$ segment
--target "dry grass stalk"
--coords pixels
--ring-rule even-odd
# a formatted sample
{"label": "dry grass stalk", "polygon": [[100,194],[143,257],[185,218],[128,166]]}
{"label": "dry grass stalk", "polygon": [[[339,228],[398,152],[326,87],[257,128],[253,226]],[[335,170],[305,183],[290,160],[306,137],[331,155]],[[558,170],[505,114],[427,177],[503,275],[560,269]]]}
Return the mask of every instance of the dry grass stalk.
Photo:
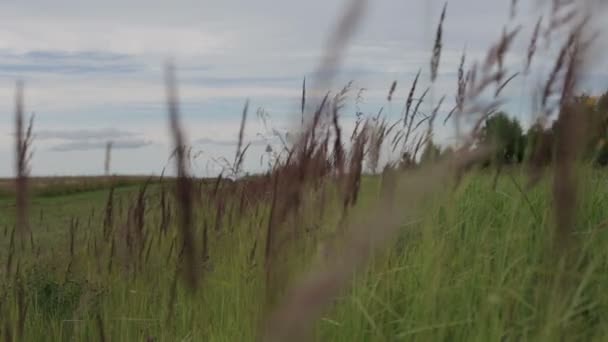
{"label": "dry grass stalk", "polygon": [[203,226],[203,231],[202,252],[202,259],[204,263],[208,262],[210,258],[209,253],[209,239],[208,235],[209,235],[208,231],[209,229],[208,225],[207,220],[205,220]]}
{"label": "dry grass stalk", "polygon": [[316,75],[320,76],[320,85],[314,89],[330,89],[332,79],[338,71],[338,67],[342,59],[343,54],[346,48],[365,12],[367,5],[367,0],[352,0],[347,8],[345,8],[343,17],[340,19],[336,28],[330,37],[325,48],[325,53],[317,70]]}
{"label": "dry grass stalk", "polygon": [[[293,229],[281,229],[285,222],[298,213],[302,200],[303,193],[307,185],[318,186],[320,181],[327,175],[331,168],[328,152],[331,128],[331,121],[337,120],[337,113],[342,106],[343,100],[353,83],[349,83],[329,101],[329,92],[325,95],[314,114],[311,124],[303,134],[301,139],[288,151],[284,159],[276,160],[272,176],[272,199],[265,240],[265,262],[267,303],[271,304],[276,296],[281,291],[285,279],[281,273],[282,264],[278,263],[279,255],[285,248],[288,242],[297,236]],[[337,164],[341,164],[341,147],[335,149],[333,157]],[[336,133],[334,146],[341,146],[339,126],[333,126]],[[326,114],[332,107],[333,117],[330,121]]]}
{"label": "dry grass stalk", "polygon": [[114,223],[114,189],[113,185],[110,189],[106,203],[105,209],[105,213],[103,223],[103,231],[106,241],[110,236],[112,232]]}
{"label": "dry grass stalk", "polygon": [[466,85],[467,87],[465,92],[467,96],[465,100],[471,97],[469,94],[473,93],[477,81],[477,77],[478,63],[476,60],[472,65],[467,71],[466,78]]}
{"label": "dry grass stalk", "polygon": [[555,250],[561,256],[567,257],[572,251],[574,237],[577,196],[577,183],[575,169],[575,164],[580,147],[582,138],[581,119],[577,114],[580,109],[573,105],[566,105],[561,108],[557,133],[553,186],[554,208],[556,226],[555,241],[556,239]]}
{"label": "dry grass stalk", "polygon": [[169,252],[168,250],[166,261],[167,265],[170,265],[171,259],[173,255],[173,251],[175,247],[176,240],[175,236],[171,241],[170,247],[169,248]]}
{"label": "dry grass stalk", "polygon": [[338,113],[338,107],[334,105],[333,110],[332,123],[334,130],[335,137],[334,141],[333,150],[334,167],[337,171],[339,177],[343,176],[344,172],[345,154],[341,138],[342,132],[341,128],[339,124]]}
{"label": "dry grass stalk", "polygon": [[23,336],[25,329],[26,318],[29,305],[29,301],[26,300],[26,295],[22,280],[20,278],[17,282],[17,312],[18,316],[17,325],[17,340],[23,340]]}
{"label": "dry grass stalk", "polygon": [[321,122],[321,117],[324,112],[329,99],[329,92],[327,92],[314,114],[312,124],[309,130],[304,135],[305,139],[301,147],[304,151],[301,151],[309,157],[312,153],[314,149],[316,142],[316,133]]}
{"label": "dry grass stalk", "polygon": [[266,277],[267,289],[270,290],[269,285],[271,279],[272,265],[272,257],[274,252],[275,230],[275,224],[277,213],[277,205],[279,180],[280,174],[276,173],[274,177],[272,193],[272,198],[268,222],[266,233],[265,242],[264,262],[265,270]]}
{"label": "dry grass stalk", "polygon": [[15,170],[16,208],[16,222],[17,232],[20,238],[23,249],[25,234],[30,230],[28,219],[28,187],[29,165],[32,156],[31,147],[33,137],[32,133],[33,125],[33,115],[30,119],[27,129],[24,126],[23,82],[18,82],[16,87],[15,108],[15,153],[16,157]]}
{"label": "dry grass stalk", "polygon": [[370,129],[368,149],[367,158],[368,156],[368,166],[372,173],[376,173],[381,155],[382,147],[384,140],[388,134],[387,125],[386,120],[378,116],[373,120],[374,124],[373,127]]}
{"label": "dry grass stalk", "polygon": [[570,48],[573,41],[571,43],[570,39],[562,48],[554,65],[553,69],[550,74],[545,84],[544,89],[542,94],[541,105],[543,109],[543,115],[548,116],[550,112],[547,107],[548,107],[548,102],[550,98],[554,91],[554,84],[557,82],[560,72],[564,66],[567,52]]}
{"label": "dry grass stalk", "polygon": [[115,256],[115,246],[116,244],[114,236],[111,236],[111,241],[110,250],[108,258],[108,263],[107,270],[108,274],[111,274],[112,273],[114,254]]}
{"label": "dry grass stalk", "polygon": [[418,99],[413,111],[409,118],[407,129],[403,140],[403,144],[404,148],[407,148],[408,143],[410,142],[409,139],[413,131],[413,124],[419,112],[419,109],[429,91],[431,89],[427,87],[419,99]]}
{"label": "dry grass stalk", "polygon": [[70,258],[73,259],[75,255],[75,238],[77,227],[79,222],[77,218],[72,217],[70,221],[69,237],[70,241],[69,246]]}
{"label": "dry grass stalk", "polygon": [[177,286],[179,275],[180,270],[179,268],[181,264],[178,264],[178,266],[175,270],[175,272],[172,279],[171,286],[169,290],[168,308],[167,313],[165,319],[166,325],[172,322],[174,317],[175,307],[176,302],[177,298]]}
{"label": "dry grass stalk", "polygon": [[518,26],[510,32],[506,34],[506,30],[503,30],[503,39],[501,39],[500,43],[497,47],[496,54],[496,62],[500,71],[504,70],[504,62],[505,56],[509,48],[513,42],[516,36],[521,30],[521,26]]}
{"label": "dry grass stalk", "polygon": [[104,342],[107,341],[106,337],[105,330],[102,318],[100,313],[98,311],[96,315],[95,314],[95,319],[97,327],[99,340],[100,342]]}
{"label": "dry grass stalk", "polygon": [[407,152],[409,157],[403,158],[405,159],[409,158],[409,162],[410,162],[412,167],[416,167],[416,162],[418,153],[420,149],[425,143],[425,135],[421,133],[416,133],[413,140],[414,141],[416,142],[411,149],[411,152]]}
{"label": "dry grass stalk", "polygon": [[440,99],[436,106],[433,110],[428,120],[427,135],[426,133],[427,138],[426,139],[431,141],[433,132],[434,122],[443,103],[446,97],[445,95],[440,98]]}
{"label": "dry grass stalk", "polygon": [[8,255],[6,259],[6,266],[5,270],[6,274],[11,274],[11,272],[13,268],[13,257],[15,253],[15,234],[16,226],[13,226],[13,228],[11,231],[11,236],[9,240],[8,251]]}
{"label": "dry grass stalk", "polygon": [[466,50],[463,50],[460,61],[458,69],[457,84],[457,93],[455,99],[456,104],[454,108],[450,111],[444,120],[444,126],[451,117],[456,110],[459,114],[463,112],[466,97],[466,93],[468,77],[465,77],[464,67],[466,59]]}
{"label": "dry grass stalk", "polygon": [[30,247],[32,252],[34,252],[35,248],[34,237],[33,231],[31,228],[29,232],[30,242]]}
{"label": "dry grass stalk", "polygon": [[223,197],[218,200],[216,205],[215,220],[215,226],[214,231],[217,232],[215,233],[220,232],[222,225],[222,219],[224,215],[224,206],[225,208],[224,199]]}
{"label": "dry grass stalk", "polygon": [[[276,310],[269,321],[266,336],[266,341],[303,341],[309,339],[308,333],[314,321],[318,318],[333,299],[350,284],[355,273],[363,267],[370,256],[396,233],[403,218],[400,211],[392,211],[389,207],[378,204],[365,220],[354,221],[347,229],[350,233],[339,252],[338,249],[328,258],[329,262],[323,269],[311,272],[290,291],[283,302]],[[421,198],[440,190],[450,174],[487,155],[487,150],[479,150],[471,152],[460,151],[453,159],[405,177],[400,177],[402,187],[399,194],[403,194],[399,199],[407,203],[413,200],[417,201]],[[413,210],[416,206],[411,203],[405,206]]]}
{"label": "dry grass stalk", "polygon": [[213,191],[213,197],[215,197],[217,196],[220,189],[221,183],[223,179],[223,173],[220,173],[216,179],[216,180]]}
{"label": "dry grass stalk", "polygon": [[236,180],[240,172],[241,166],[248,146],[242,151],[242,146],[244,137],[245,127],[247,116],[249,104],[249,99],[245,103],[244,108],[242,114],[242,118],[240,126],[237,145],[237,149],[235,155],[235,159],[233,165],[233,175]]}
{"label": "dry grass stalk", "polygon": [[[161,186],[160,204],[161,214],[161,218],[159,230],[165,237],[171,220],[171,211],[169,202],[166,195],[166,190],[164,185]],[[160,244],[160,238],[159,241]]]}
{"label": "dry grass stalk", "polygon": [[585,53],[582,35],[585,20],[579,26],[575,27],[568,41],[572,42],[568,51],[568,60],[566,72],[564,77],[561,95],[560,111],[558,121],[555,161],[555,171],[553,187],[556,222],[556,229],[557,247],[560,252],[568,251],[574,230],[577,196],[577,184],[575,172],[575,165],[584,140],[585,119],[580,116],[583,111],[582,104],[573,101],[574,93],[581,74],[581,69]]}
{"label": "dry grass stalk", "polygon": [[565,27],[571,23],[579,14],[580,7],[578,5],[582,2],[575,0],[553,0],[552,3],[551,13],[549,23],[545,30],[544,35],[545,40],[548,46],[551,40],[551,35],[560,28]]}
{"label": "dry grass stalk", "polygon": [[106,176],[109,176],[110,174],[110,168],[111,156],[112,142],[107,142],[106,147],[105,157],[104,166],[104,171]]}
{"label": "dry grass stalk", "polygon": [[8,342],[9,342],[13,341],[12,326],[11,328],[10,320],[6,319],[4,323],[4,330],[3,328],[4,334],[4,340]]}
{"label": "dry grass stalk", "polygon": [[367,144],[369,140],[369,130],[370,130],[368,122],[366,122],[356,139],[352,148],[350,161],[349,162],[349,168],[343,195],[343,215],[345,215],[348,208],[355,205],[357,201],[360,187],[361,176],[362,172],[364,155]]}
{"label": "dry grass stalk", "polygon": [[430,64],[430,68],[431,82],[435,82],[437,77],[441,54],[442,46],[443,24],[445,19],[447,7],[447,1],[443,7],[440,18],[437,28],[436,35],[433,48],[433,52]]}
{"label": "dry grass stalk", "polygon": [[[576,82],[580,76],[578,68],[581,61],[579,60],[593,37],[583,43],[582,38],[583,31],[587,23],[588,18],[584,17],[579,24],[574,26],[568,34],[568,37],[561,47],[551,70],[543,87],[540,100],[540,116],[537,125],[542,130],[544,125],[548,120],[557,107],[565,107],[571,99]],[[543,166],[547,164],[546,160],[547,151],[551,149],[552,142],[548,140],[546,134],[541,134],[529,162],[529,166],[530,176],[528,186],[532,186],[538,182],[542,173]],[[560,101],[556,105],[550,106],[549,102],[554,96],[559,96]],[[561,86],[561,92],[557,89]]]}
{"label": "dry grass stalk", "polygon": [[516,72],[500,84],[497,88],[494,95],[495,98],[498,98],[503,89],[513,80],[518,76],[519,76],[519,72]]}
{"label": "dry grass stalk", "polygon": [[397,171],[393,165],[387,164],[383,169],[381,177],[381,187],[380,198],[385,202],[388,207],[392,210],[396,203],[395,202],[396,185],[397,177]]}
{"label": "dry grass stalk", "polygon": [[416,75],[413,82],[408,95],[406,102],[405,109],[403,117],[403,124],[405,128],[408,122],[411,105],[412,105],[416,88],[421,71],[422,70],[419,70]]}
{"label": "dry grass stalk", "polygon": [[[153,237],[151,237],[147,240],[149,240],[148,246],[146,250],[144,261],[145,264],[149,263],[148,262],[152,247],[154,240],[153,242]],[[159,236],[157,237],[159,240],[161,239],[161,235],[157,235]]]}
{"label": "dry grass stalk", "polygon": [[537,49],[537,43],[543,18],[544,17],[540,16],[536,24],[529,44],[527,52],[527,56],[524,71],[525,74],[528,74],[535,54]]}
{"label": "dry grass stalk", "polygon": [[510,9],[510,17],[512,21],[517,15],[517,10],[518,0],[511,0]]}
{"label": "dry grass stalk", "polygon": [[185,153],[185,139],[183,135],[183,131],[180,125],[177,88],[174,69],[173,65],[168,65],[166,69],[166,80],[168,103],[169,119],[176,155],[175,159],[177,172],[176,187],[176,197],[179,204],[179,223],[183,255],[183,260],[180,260],[181,265],[180,269],[189,288],[193,291],[196,287],[198,282],[198,274],[196,264],[194,237],[192,230],[193,216],[193,205],[192,182],[187,171],[187,163]]}
{"label": "dry grass stalk", "polygon": [[301,105],[301,121],[302,127],[304,124],[305,109],[306,101],[306,77],[304,77],[303,80],[302,86]]}
{"label": "dry grass stalk", "polygon": [[387,98],[387,101],[390,102],[392,101],[393,95],[396,90],[397,83],[396,79],[391,85]]}
{"label": "dry grass stalk", "polygon": [[144,252],[146,238],[145,231],[145,222],[146,200],[146,192],[148,187],[151,180],[149,177],[141,187],[138,193],[136,203],[133,212],[134,217],[135,233],[136,244],[138,256],[138,261],[141,262],[142,253]]}

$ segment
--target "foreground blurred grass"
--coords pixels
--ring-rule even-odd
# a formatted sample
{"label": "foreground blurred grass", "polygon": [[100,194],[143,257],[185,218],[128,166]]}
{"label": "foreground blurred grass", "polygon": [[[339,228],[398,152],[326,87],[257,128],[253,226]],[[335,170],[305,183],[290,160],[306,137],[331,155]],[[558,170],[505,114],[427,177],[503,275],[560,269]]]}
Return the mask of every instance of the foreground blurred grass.
{"label": "foreground blurred grass", "polygon": [[[602,224],[606,218],[608,177],[601,171],[583,169],[577,231],[578,251],[573,265],[556,278],[561,271],[550,246],[553,232],[549,178],[523,196],[517,185],[526,183],[517,169],[501,177],[496,189],[492,190],[493,176],[482,172],[471,173],[459,186],[429,200],[413,221],[404,223],[400,234],[388,250],[375,256],[368,270],[357,277],[353,289],[342,296],[316,326],[317,339],[331,341],[455,340],[478,341],[513,340],[547,341],[562,340],[604,340],[608,333],[608,286],[606,233]],[[154,184],[146,190],[145,237],[142,248],[132,247],[126,217],[137,203],[138,185],[127,186],[114,191],[115,232],[111,242],[103,242],[104,209],[108,196],[108,189],[51,197],[39,195],[33,198],[30,219],[33,232],[33,245],[27,236],[23,245],[16,239],[11,271],[6,270],[14,212],[10,197],[0,200],[0,247],[2,283],[0,313],[3,334],[17,332],[21,315],[25,315],[23,340],[98,340],[104,338],[109,341],[249,341],[256,340],[267,309],[266,278],[263,259],[264,233],[270,209],[269,201],[256,201],[244,206],[237,195],[226,194],[221,214],[204,186],[196,210],[196,240],[209,249],[197,248],[202,280],[196,292],[190,293],[176,277],[177,234],[173,220],[166,233],[161,232],[161,188],[169,185]],[[340,204],[331,199],[320,205],[314,201],[302,206],[297,236],[282,255],[280,270],[287,285],[311,265],[320,261],[335,230]],[[360,199],[353,215],[365,215],[366,207],[380,192],[380,177],[363,177]],[[70,239],[74,239],[71,256]]]}

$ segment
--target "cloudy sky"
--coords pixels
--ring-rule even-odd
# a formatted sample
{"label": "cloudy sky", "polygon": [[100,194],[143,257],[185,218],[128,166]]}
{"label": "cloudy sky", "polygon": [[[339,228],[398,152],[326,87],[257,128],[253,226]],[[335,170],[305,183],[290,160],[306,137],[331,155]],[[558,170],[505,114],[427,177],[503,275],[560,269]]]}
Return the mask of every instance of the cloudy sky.
{"label": "cloudy sky", "polygon": [[[36,175],[94,174],[103,173],[104,148],[107,141],[113,141],[112,171],[118,173],[159,173],[166,163],[170,150],[163,79],[163,67],[169,59],[176,63],[182,115],[188,139],[200,153],[195,167],[198,174],[215,174],[219,171],[218,158],[233,156],[243,106],[246,100],[251,100],[246,138],[253,143],[245,167],[252,170],[258,169],[265,146],[262,135],[271,127],[284,132],[299,120],[298,105],[302,78],[311,75],[323,54],[328,39],[348,1],[310,0],[306,1],[236,0],[123,1],[31,0],[27,1],[3,1],[0,5],[2,20],[0,27],[0,141],[0,176],[10,176],[13,171],[12,142],[15,81],[25,80],[26,113],[35,113],[35,137],[32,173]],[[372,0],[349,45],[336,84],[354,79],[355,88],[367,88],[362,109],[371,113],[385,105],[387,115],[397,118],[415,74],[421,68],[426,83],[433,34],[444,2],[434,0]],[[510,0],[455,0],[450,2],[444,29],[444,43],[439,80],[433,92],[438,97],[445,93],[451,98],[456,86],[456,69],[464,47],[470,59],[481,58],[487,47],[500,36],[503,24],[514,27],[509,18]],[[521,40],[508,57],[508,63],[518,69],[523,62],[528,38],[542,6],[519,0],[517,23],[524,24]],[[508,110],[525,121],[529,113],[528,97],[531,80],[514,80],[514,86],[505,92]],[[596,70],[585,86],[590,92],[608,88],[608,67],[600,61]],[[267,128],[253,115],[260,106],[271,116]],[[393,80],[398,81],[394,104],[386,104],[386,94]],[[449,127],[437,127],[437,139],[446,143],[452,134]],[[354,121],[354,110],[343,112],[344,125]]]}

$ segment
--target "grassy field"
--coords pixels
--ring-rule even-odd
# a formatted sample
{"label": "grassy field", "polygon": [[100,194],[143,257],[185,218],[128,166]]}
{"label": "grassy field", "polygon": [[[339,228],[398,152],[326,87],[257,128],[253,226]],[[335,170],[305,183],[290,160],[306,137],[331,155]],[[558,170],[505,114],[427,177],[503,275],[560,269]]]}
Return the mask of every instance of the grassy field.
{"label": "grassy field", "polygon": [[[109,177],[101,176],[75,176],[71,177],[36,177],[30,178],[30,190],[34,196],[39,198],[46,197],[60,197],[66,195],[99,190],[108,189],[111,183],[115,187],[126,187],[145,183],[151,177],[147,176],[113,176]],[[9,199],[15,196],[15,183],[13,179],[7,178],[0,178],[0,199]]]}
{"label": "grassy field", "polygon": [[[419,71],[408,88],[401,116],[393,122],[381,113],[361,113],[351,83],[319,99],[307,98],[306,79],[302,86],[300,127],[287,137],[275,132],[283,146],[267,146],[268,173],[244,178],[243,161],[250,146],[245,139],[248,101],[243,110],[234,163],[225,156],[220,161],[226,176],[237,181],[200,179],[190,176],[192,157],[181,121],[175,68],[169,63],[165,75],[174,178],[29,178],[34,135],[33,119],[26,125],[21,87],[17,86],[15,109],[15,179],[0,181],[0,336],[7,341],[411,341],[608,341],[608,261],[607,237],[608,175],[584,154],[588,146],[604,146],[608,127],[604,107],[576,94],[586,52],[596,36],[586,37],[590,10],[565,2],[553,2],[546,29],[542,14],[527,44],[528,48],[523,70],[507,70],[506,55],[520,28],[505,28],[483,61],[465,65],[464,51],[457,70],[457,90],[453,109],[440,107],[448,95],[433,100],[443,44],[443,25],[447,4],[439,18],[430,61],[430,85],[417,90]],[[487,124],[496,117],[514,127],[506,114],[499,115],[502,89],[520,73],[528,74],[537,46],[549,46],[543,54],[543,63],[555,59],[534,106],[535,136],[518,131],[516,141]],[[328,88],[362,12],[361,0],[346,9],[318,69]],[[435,120],[456,123],[455,145],[443,150],[433,144]],[[342,130],[341,111],[349,94],[354,98],[356,123],[352,131]],[[397,84],[392,82],[385,105],[390,106]],[[108,144],[105,171],[110,172],[111,148]],[[266,126],[263,110],[256,113]],[[325,93],[313,87],[309,93]]]}
{"label": "grassy field", "polygon": [[[114,190],[112,197],[112,223],[107,224],[109,188],[50,197],[33,197],[29,218],[33,234],[22,238],[13,233],[14,199],[0,199],[2,279],[0,315],[4,337],[22,334],[22,340],[193,341],[251,341],[259,338],[269,312],[290,284],[297,283],[304,271],[321,263],[328,248],[341,248],[330,243],[341,231],[337,230],[340,206],[330,184],[320,188],[327,192],[323,204],[312,193],[294,216],[299,224],[282,226],[286,237],[285,246],[273,254],[272,275],[268,275],[263,245],[271,208],[270,201],[247,198],[244,186],[224,184],[217,189],[210,184],[202,186],[194,204],[194,238],[198,282],[194,292],[180,279],[177,212],[169,184],[155,183],[142,192],[137,184]],[[374,254],[368,265],[314,325],[315,339],[329,341],[457,340],[476,341],[517,340],[542,341],[604,340],[608,333],[607,257],[605,223],[608,200],[608,178],[603,171],[583,169],[575,243],[576,255],[568,265],[559,262],[552,247],[553,220],[549,178],[524,195],[518,186],[526,181],[516,169],[500,177],[496,190],[492,189],[492,176],[478,171],[466,177],[458,187],[446,186],[434,196],[394,203],[400,215],[399,232],[386,249]],[[351,220],[363,219],[382,189],[380,176],[363,177],[360,196]]]}

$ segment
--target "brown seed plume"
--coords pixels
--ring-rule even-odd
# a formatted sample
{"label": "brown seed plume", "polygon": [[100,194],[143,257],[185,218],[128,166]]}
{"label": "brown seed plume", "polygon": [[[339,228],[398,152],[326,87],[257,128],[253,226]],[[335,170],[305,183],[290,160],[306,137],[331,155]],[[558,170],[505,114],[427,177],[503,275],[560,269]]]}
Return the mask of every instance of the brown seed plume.
{"label": "brown seed plume", "polygon": [[244,155],[248,147],[248,145],[243,151],[242,149],[245,127],[249,105],[249,99],[245,103],[244,108],[242,114],[242,118],[239,131],[237,146],[237,148],[233,165],[233,175],[235,179],[239,176],[240,170],[244,157]]}
{"label": "brown seed plume", "polygon": [[433,52],[430,64],[431,78],[431,82],[435,81],[437,77],[438,69],[440,61],[442,47],[443,25],[445,19],[447,8],[447,1],[443,7],[443,8],[437,28],[435,40],[433,48]]}
{"label": "brown seed plume", "polygon": [[166,69],[166,81],[168,108],[170,125],[171,132],[175,149],[175,159],[177,172],[176,187],[176,194],[179,211],[179,224],[183,254],[181,255],[179,268],[189,288],[193,291],[196,287],[198,282],[198,277],[196,265],[196,259],[194,235],[192,231],[193,219],[193,202],[192,183],[187,170],[187,164],[185,146],[185,139],[183,135],[183,131],[180,124],[179,113],[177,88],[173,64],[169,64]]}
{"label": "brown seed plume", "polygon": [[391,102],[392,100],[393,95],[396,89],[397,83],[396,79],[391,85],[387,98],[387,101]]}
{"label": "brown seed plume", "polygon": [[23,82],[18,82],[16,87],[15,108],[15,169],[16,207],[16,229],[21,241],[23,247],[24,238],[29,230],[28,213],[28,188],[29,162],[31,159],[31,151],[33,120],[33,115],[30,119],[28,128],[25,130],[24,123],[23,88]]}

